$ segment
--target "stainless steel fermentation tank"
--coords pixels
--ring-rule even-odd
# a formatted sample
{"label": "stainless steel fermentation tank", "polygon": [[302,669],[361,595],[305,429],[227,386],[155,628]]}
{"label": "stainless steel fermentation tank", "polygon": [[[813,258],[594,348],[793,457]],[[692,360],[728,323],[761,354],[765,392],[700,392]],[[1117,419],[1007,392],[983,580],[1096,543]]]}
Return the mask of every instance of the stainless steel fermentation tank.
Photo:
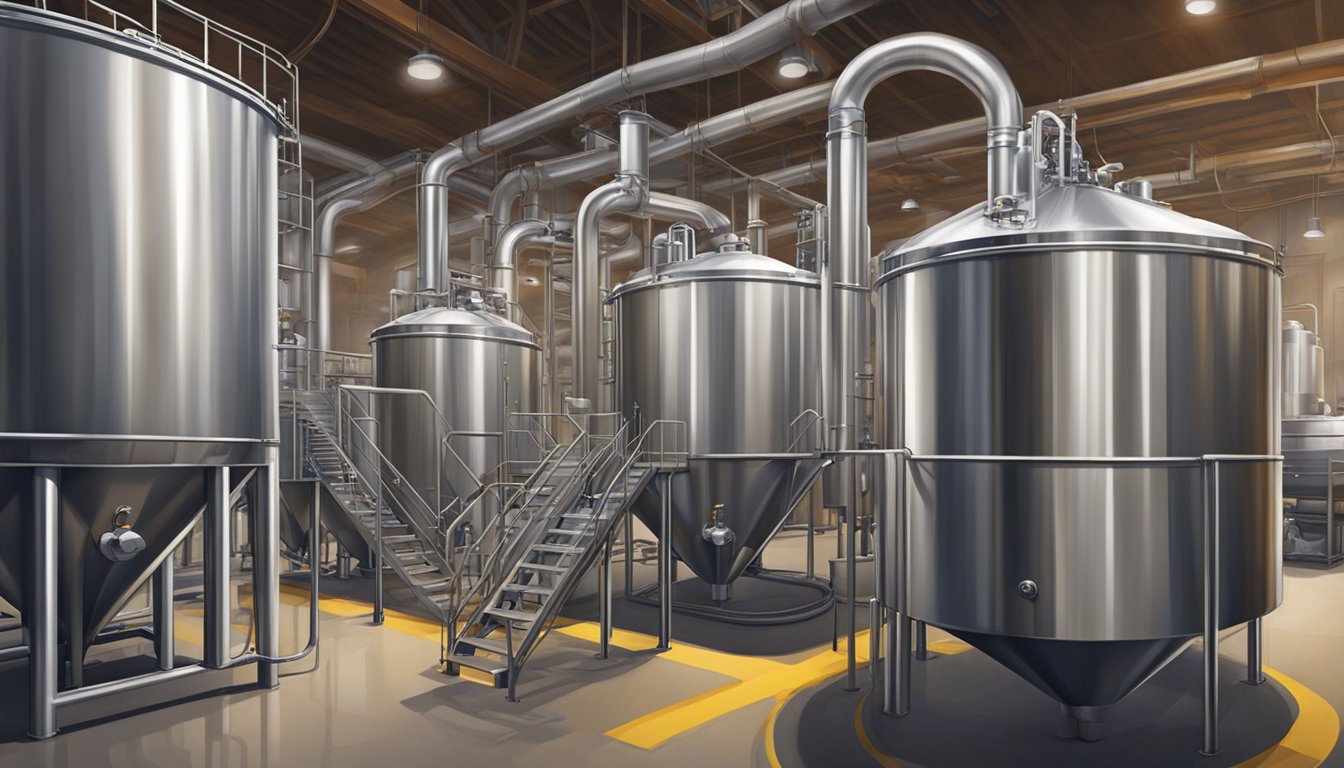
{"label": "stainless steel fermentation tank", "polygon": [[910,449],[908,508],[908,613],[964,638],[1070,708],[1111,705],[1155,672],[1204,630],[1204,492],[1200,465],[1178,458],[1235,455],[1264,458],[1222,463],[1218,469],[1218,627],[1248,622],[1274,609],[1281,602],[1280,469],[1271,456],[1279,452],[1280,272],[1272,249],[1229,229],[1176,213],[1162,204],[1099,186],[1080,172],[1059,184],[1044,182],[1030,226],[996,223],[980,204],[931,228],[882,257],[878,313],[884,333],[880,374],[887,445]]}
{"label": "stainless steel fermentation tank", "polygon": [[[273,516],[274,473],[268,470],[277,436],[276,354],[277,142],[285,123],[275,108],[254,91],[142,40],[61,15],[0,2],[0,372],[0,529],[0,594],[23,613],[32,657],[35,737],[54,734],[56,637],[68,648],[77,685],[83,650],[136,587],[150,574],[207,505],[207,478],[241,480],[245,467],[257,467],[264,492],[256,555],[259,580],[275,573],[265,520]],[[139,537],[142,551],[103,554],[99,539],[121,529]],[[275,628],[262,615],[257,629],[259,652],[274,654]],[[265,614],[271,594],[259,590],[257,612]]]}
{"label": "stainless steel fermentation tank", "polygon": [[[812,452],[819,441],[818,342],[819,280],[814,274],[744,250],[745,244],[729,243],[719,251],[641,271],[611,292],[616,311],[618,355],[618,397],[624,416],[645,428],[659,419],[686,423],[689,472],[658,475],[634,504],[640,519],[658,536],[670,535],[676,555],[712,587],[717,599],[728,598],[728,585],[753,561],[815,477],[821,465]],[[662,531],[660,521],[662,498],[671,492],[673,531]]]}
{"label": "stainless steel fermentation tank", "polygon": [[1284,459],[1282,493],[1293,501],[1285,511],[1291,522],[1285,529],[1285,558],[1313,561],[1333,565],[1344,557],[1344,533],[1338,524],[1344,517],[1339,514],[1340,479],[1344,477],[1344,417],[1331,415],[1324,396],[1325,354],[1316,330],[1319,318],[1313,305],[1295,305],[1284,310],[1311,309],[1314,317],[1313,329],[1307,329],[1299,320],[1284,321],[1282,332],[1283,390],[1282,442]]}
{"label": "stainless steel fermentation tank", "polygon": [[[380,424],[379,449],[425,500],[441,509],[454,498],[473,494],[482,484],[508,479],[493,477],[504,459],[505,437],[510,425],[510,414],[535,412],[540,389],[541,351],[533,334],[487,307],[431,307],[406,314],[371,333],[376,387],[427,392],[434,405],[419,396],[378,395],[374,405]],[[472,520],[473,530],[482,531],[486,520]],[[445,428],[458,433],[444,445]],[[481,505],[479,515],[491,513]]]}

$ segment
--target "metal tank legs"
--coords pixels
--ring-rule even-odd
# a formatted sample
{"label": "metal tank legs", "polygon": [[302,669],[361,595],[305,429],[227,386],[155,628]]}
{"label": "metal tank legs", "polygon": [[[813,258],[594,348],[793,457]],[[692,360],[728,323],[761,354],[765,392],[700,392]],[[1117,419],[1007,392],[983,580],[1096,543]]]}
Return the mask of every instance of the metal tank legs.
{"label": "metal tank legs", "polygon": [[58,683],[57,608],[58,524],[59,510],[59,470],[52,468],[34,469],[33,490],[34,513],[31,530],[32,538],[30,554],[32,583],[30,609],[22,612],[28,636],[30,683],[30,722],[28,735],[37,739],[52,738],[56,733],[56,698]]}
{"label": "metal tank legs", "polygon": [[[256,641],[256,653],[263,658],[280,658],[279,603],[279,476],[277,459],[273,455],[267,464],[258,468],[254,481],[259,505],[251,510],[254,544],[254,617]],[[264,660],[258,662],[258,682],[260,687],[270,689],[279,687],[279,664]]]}
{"label": "metal tank legs", "polygon": [[152,576],[152,599],[154,647],[158,670],[167,671],[173,669],[175,661],[175,634],[174,607],[173,603],[175,590],[175,552],[169,551]]}
{"label": "metal tank legs", "polygon": [[1263,672],[1263,634],[1262,617],[1258,617],[1247,624],[1247,674],[1246,683],[1252,685],[1259,685],[1265,682],[1266,678]]}
{"label": "metal tank legs", "polygon": [[232,546],[230,539],[231,492],[230,471],[229,467],[211,467],[206,469],[206,508],[202,519],[204,548],[204,613],[203,664],[208,667],[218,669],[227,665],[230,657],[230,634],[231,630],[230,569]]}
{"label": "metal tank legs", "polygon": [[672,476],[668,473],[660,513],[660,530],[663,534],[658,537],[658,558],[659,626],[658,651],[670,649],[670,637],[672,614],[672,585],[675,580],[670,533],[673,523]]}

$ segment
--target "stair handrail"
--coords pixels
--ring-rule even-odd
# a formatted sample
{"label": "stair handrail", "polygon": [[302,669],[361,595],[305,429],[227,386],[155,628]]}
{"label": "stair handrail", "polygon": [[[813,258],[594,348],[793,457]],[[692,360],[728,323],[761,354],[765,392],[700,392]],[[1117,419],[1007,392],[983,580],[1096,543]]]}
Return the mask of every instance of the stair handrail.
{"label": "stair handrail", "polygon": [[[471,601],[490,582],[486,577],[500,561],[505,551],[514,547],[521,538],[537,523],[549,524],[550,512],[562,502],[567,507],[571,502],[571,495],[576,498],[592,476],[592,465],[602,460],[619,445],[618,435],[624,432],[623,426],[617,435],[601,437],[602,442],[596,447],[590,447],[581,458],[576,470],[557,491],[551,495],[544,508],[527,521],[522,530],[514,537],[500,536],[491,554],[484,562],[480,570],[480,577],[460,599],[454,599],[451,617],[446,620],[446,625],[453,633],[453,640],[449,650],[461,639],[456,627],[462,611]],[[566,456],[577,447],[590,443],[591,435],[576,422],[576,435],[558,461],[549,467],[546,476],[551,477],[555,470],[562,466]],[[509,528],[513,525],[527,508],[526,504],[517,507]],[[531,492],[529,503],[545,484],[530,488],[524,488],[522,492]],[[454,578],[455,592],[461,580],[459,575]],[[482,536],[477,541],[485,541],[486,537]],[[501,519],[507,514],[507,510],[501,514]]]}
{"label": "stair handrail", "polygon": [[[667,453],[689,457],[689,452],[685,447],[678,451],[675,443],[672,452],[666,450],[666,432],[675,427],[674,437],[679,434],[684,439],[687,422],[677,420],[661,419],[653,422],[630,444],[618,469],[607,484],[593,508],[595,513],[580,530],[580,538],[592,532],[591,545],[596,545],[607,537],[624,516],[628,515],[633,499],[627,494],[620,507],[621,514],[613,514],[603,521],[600,512],[610,504],[612,494],[618,487],[625,488],[629,486],[629,472],[652,452],[645,447],[652,444],[653,433],[657,431],[659,435],[658,461],[652,462],[660,467],[672,465],[667,461]],[[535,621],[517,644],[518,656],[510,659],[510,665],[520,670],[538,645],[537,639],[550,630],[566,597],[557,590],[546,603],[539,620]],[[605,535],[599,536],[598,526],[604,526]],[[630,424],[626,422],[621,431]],[[649,472],[658,471],[650,467]]]}

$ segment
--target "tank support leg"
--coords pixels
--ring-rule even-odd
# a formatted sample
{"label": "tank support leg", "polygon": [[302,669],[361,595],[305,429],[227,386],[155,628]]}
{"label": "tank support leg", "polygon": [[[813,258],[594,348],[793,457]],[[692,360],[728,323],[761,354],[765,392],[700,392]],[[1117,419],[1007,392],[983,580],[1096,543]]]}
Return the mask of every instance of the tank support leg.
{"label": "tank support leg", "polygon": [[670,648],[670,635],[672,615],[672,585],[675,579],[671,548],[672,512],[673,508],[672,495],[672,473],[665,475],[666,485],[662,500],[660,520],[660,533],[658,540],[659,631],[658,650],[666,650]]}
{"label": "tank support leg", "polygon": [[383,555],[383,529],[382,520],[384,508],[382,482],[380,478],[379,485],[379,492],[376,498],[374,515],[375,527],[375,544],[371,554],[373,562],[374,580],[374,602],[372,620],[372,625],[381,626],[384,622],[385,613],[384,608],[383,573],[384,566]]}
{"label": "tank support leg", "polygon": [[858,691],[856,675],[856,644],[857,558],[856,539],[858,523],[858,506],[856,502],[859,497],[858,461],[850,461],[851,483],[850,505],[846,510],[846,577],[847,585],[846,604],[848,617],[847,632],[847,673],[845,691]]}
{"label": "tank support leg", "polygon": [[37,739],[48,739],[56,735],[56,697],[58,684],[57,609],[59,492],[59,470],[52,468],[39,468],[34,471],[33,499],[35,507],[32,525],[31,560],[30,572],[32,579],[31,601],[24,614],[29,646],[30,698],[30,719],[28,735]]}
{"label": "tank support leg", "polygon": [[206,469],[206,507],[203,519],[204,531],[204,662],[207,667],[222,668],[229,660],[231,617],[230,585],[231,543],[229,539],[230,495],[230,472],[228,467],[211,467]]}
{"label": "tank support leg", "polygon": [[174,596],[175,588],[175,552],[170,551],[156,570],[153,579],[153,611],[154,645],[159,669],[165,671],[173,669],[175,656]]}
{"label": "tank support leg", "polygon": [[1205,756],[1214,756],[1220,753],[1218,656],[1219,600],[1219,505],[1220,467],[1218,461],[1205,459],[1202,464],[1204,496],[1204,539],[1203,543],[1204,585],[1204,617],[1203,638],[1204,642],[1203,701],[1203,747],[1200,753]]}
{"label": "tank support leg", "polygon": [[1263,672],[1263,617],[1257,617],[1247,624],[1247,675],[1246,682],[1251,685],[1259,685],[1265,682],[1265,676]]}
{"label": "tank support leg", "polygon": [[[254,594],[257,653],[264,657],[276,658],[280,656],[279,533],[279,480],[277,457],[272,450],[268,464],[259,468],[255,477],[257,506],[252,509]],[[258,683],[263,688],[274,688],[279,686],[279,664],[263,661],[258,664]]]}
{"label": "tank support leg", "polygon": [[914,633],[914,658],[923,661],[932,659],[936,656],[928,651],[927,642],[927,624],[923,621],[915,620],[913,625]]}

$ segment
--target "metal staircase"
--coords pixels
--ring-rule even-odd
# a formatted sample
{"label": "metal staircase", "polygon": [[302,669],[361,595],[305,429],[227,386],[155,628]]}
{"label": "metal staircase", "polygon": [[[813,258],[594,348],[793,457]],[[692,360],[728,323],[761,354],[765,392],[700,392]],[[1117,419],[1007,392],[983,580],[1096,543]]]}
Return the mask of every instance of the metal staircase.
{"label": "metal staircase", "polygon": [[[545,636],[589,568],[595,564],[635,500],[657,472],[684,466],[685,452],[670,454],[662,448],[655,457],[643,449],[649,434],[671,424],[684,428],[679,422],[660,422],[635,441],[628,441],[628,423],[623,423],[609,436],[583,435],[584,449],[576,456],[569,450],[537,468],[538,482],[527,482],[506,508],[512,535],[495,546],[477,581],[446,623],[445,663],[448,674],[457,674],[464,666],[487,674],[496,688],[508,688],[508,700],[516,700],[516,683],[521,669]],[[604,595],[604,633],[610,630]],[[470,615],[459,627],[457,620],[470,607]]]}
{"label": "metal staircase", "polygon": [[[353,522],[370,551],[381,552],[381,560],[391,568],[432,615],[442,618],[453,608],[453,570],[436,544],[437,538],[432,520],[438,515],[410,489],[410,483],[385,483],[378,477],[379,469],[400,477],[369,440],[346,440],[344,450],[339,438],[338,417],[331,399],[326,393],[310,391],[295,394],[306,442],[310,464],[323,485],[348,518]],[[366,468],[362,471],[346,450],[353,452]]]}

